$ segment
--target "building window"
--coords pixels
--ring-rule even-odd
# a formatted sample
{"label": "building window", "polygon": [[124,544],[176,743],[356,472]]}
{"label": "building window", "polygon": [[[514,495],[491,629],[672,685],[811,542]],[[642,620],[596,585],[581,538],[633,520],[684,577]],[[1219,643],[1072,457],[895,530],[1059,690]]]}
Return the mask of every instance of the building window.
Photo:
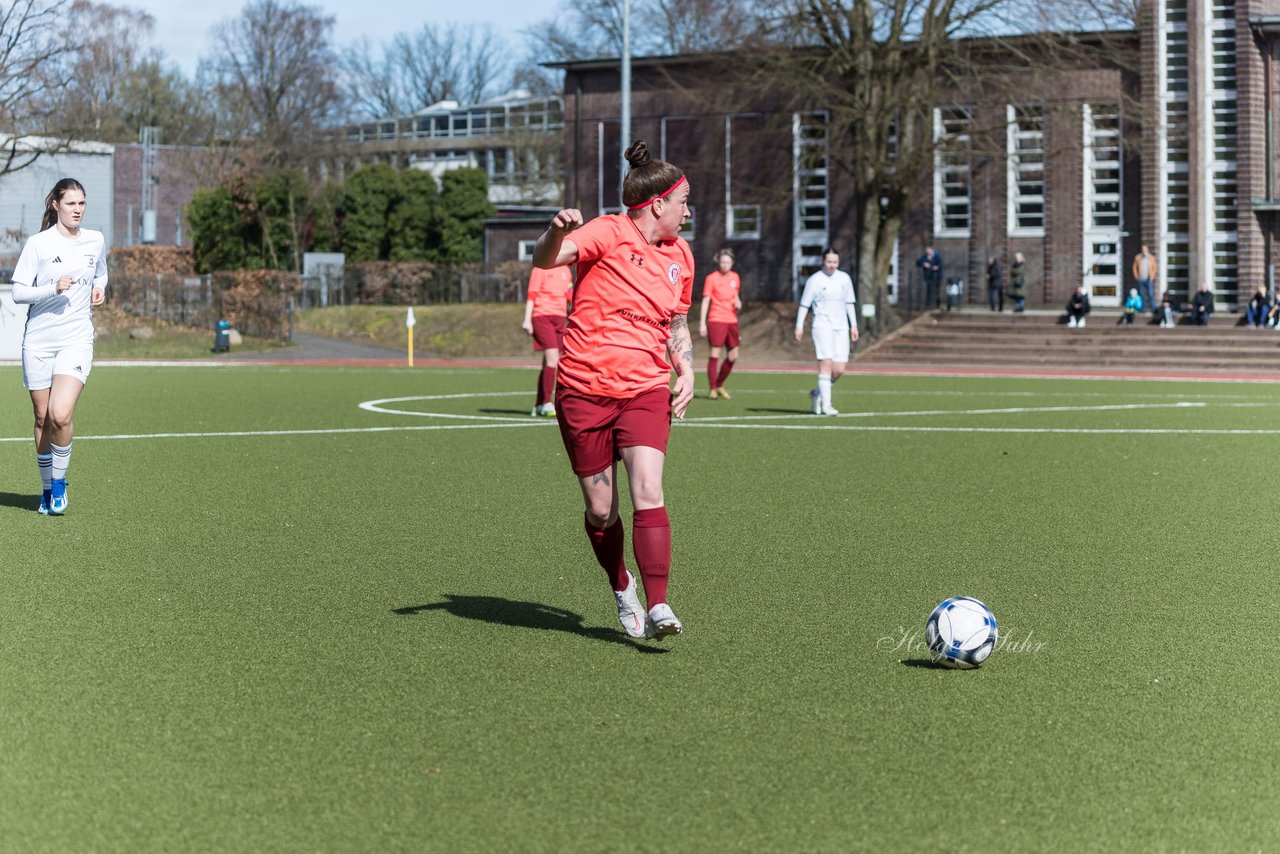
{"label": "building window", "polygon": [[759,205],[731,205],[728,210],[727,236],[736,239],[760,239],[760,227],[761,209]]}
{"label": "building window", "polygon": [[695,234],[696,212],[693,206],[689,204],[688,208],[689,212],[689,218],[680,228],[679,236],[689,242],[693,242]]}
{"label": "building window", "polygon": [[1045,214],[1044,188],[1045,184],[1044,111],[1043,106],[1008,106],[1009,222],[1011,235],[1037,237],[1044,236]]}
{"label": "building window", "polygon": [[1114,105],[1090,105],[1087,114],[1087,144],[1086,159],[1088,173],[1086,177],[1089,202],[1088,215],[1090,228],[1119,228],[1121,219],[1121,179],[1120,148],[1121,121],[1118,107]]}
{"label": "building window", "polygon": [[520,262],[531,262],[532,260],[537,241],[535,240],[518,240],[518,253],[517,257]]}
{"label": "building window", "polygon": [[969,237],[971,207],[970,166],[970,133],[972,121],[968,108],[963,107],[945,107],[934,110],[935,167],[935,197],[934,230],[938,236]]}

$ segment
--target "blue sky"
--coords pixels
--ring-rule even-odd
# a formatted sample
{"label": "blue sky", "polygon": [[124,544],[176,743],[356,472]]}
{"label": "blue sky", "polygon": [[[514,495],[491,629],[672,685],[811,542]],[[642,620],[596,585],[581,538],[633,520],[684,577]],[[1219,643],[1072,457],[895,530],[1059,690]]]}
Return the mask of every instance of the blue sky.
{"label": "blue sky", "polygon": [[[397,32],[414,32],[426,22],[492,24],[496,31],[514,42],[521,29],[555,15],[561,7],[550,0],[468,0],[464,3],[448,3],[438,0],[419,2],[360,0],[302,0],[304,5],[317,6],[336,19],[334,30],[335,42],[340,46],[366,37],[375,44],[390,40]],[[148,12],[155,20],[154,43],[189,76],[194,72],[198,59],[210,52],[209,30],[216,24],[239,13],[244,4],[240,2],[194,2],[190,0],[122,0],[117,4]]]}

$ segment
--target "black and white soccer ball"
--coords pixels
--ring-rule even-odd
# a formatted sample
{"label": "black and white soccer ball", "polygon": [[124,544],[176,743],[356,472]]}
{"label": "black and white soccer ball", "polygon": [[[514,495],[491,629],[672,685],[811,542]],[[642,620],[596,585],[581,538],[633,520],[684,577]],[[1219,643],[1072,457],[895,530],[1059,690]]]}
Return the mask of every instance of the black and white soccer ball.
{"label": "black and white soccer ball", "polygon": [[933,610],[926,623],[925,638],[934,660],[948,667],[959,669],[970,669],[978,667],[988,658],[998,642],[998,626],[993,612],[980,600],[964,596],[945,599]]}

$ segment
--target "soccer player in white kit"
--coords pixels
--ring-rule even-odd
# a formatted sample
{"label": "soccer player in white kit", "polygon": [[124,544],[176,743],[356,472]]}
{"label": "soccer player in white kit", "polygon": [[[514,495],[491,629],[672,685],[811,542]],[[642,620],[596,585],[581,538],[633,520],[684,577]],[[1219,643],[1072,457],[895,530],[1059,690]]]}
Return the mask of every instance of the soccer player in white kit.
{"label": "soccer player in white kit", "polygon": [[857,341],[859,336],[856,318],[856,299],[851,278],[847,273],[838,269],[840,255],[834,248],[826,248],[823,254],[822,269],[808,278],[802,295],[795,328],[795,337],[798,342],[802,340],[806,315],[812,310],[813,316],[811,328],[818,365],[818,386],[810,392],[811,407],[814,414],[839,415],[831,403],[831,388],[844,371],[849,359],[851,343]]}
{"label": "soccer player in white kit", "polygon": [[22,347],[23,383],[30,393],[35,417],[34,433],[42,490],[39,513],[60,516],[67,508],[66,474],[70,458],[73,434],[72,413],[92,367],[94,332],[91,309],[104,303],[107,278],[105,238],[101,232],[80,227],[86,204],[84,187],[74,179],[62,178],[46,196],[42,230],[27,240],[13,273],[13,300],[29,306]]}

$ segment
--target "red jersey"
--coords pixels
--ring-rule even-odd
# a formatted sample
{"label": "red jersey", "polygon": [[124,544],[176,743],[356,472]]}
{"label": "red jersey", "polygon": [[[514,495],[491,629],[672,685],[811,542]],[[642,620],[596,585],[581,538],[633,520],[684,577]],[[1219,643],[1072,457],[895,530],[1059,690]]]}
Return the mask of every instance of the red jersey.
{"label": "red jersey", "polygon": [[580,393],[613,398],[628,398],[657,387],[668,387],[671,367],[666,352],[672,318],[687,315],[691,302],[694,260],[688,244],[681,238],[650,245],[627,214],[600,216],[566,236],[577,246],[579,280],[574,293],[574,309],[568,320],[557,382]]}
{"label": "red jersey", "polygon": [[734,270],[724,274],[717,270],[709,274],[704,280],[703,297],[710,300],[707,322],[712,323],[737,323],[738,317],[735,305],[740,289],[740,278]]}
{"label": "red jersey", "polygon": [[568,266],[549,269],[533,267],[527,289],[527,302],[533,303],[531,317],[546,316],[564,317],[567,313],[566,305],[573,285],[572,275]]}

